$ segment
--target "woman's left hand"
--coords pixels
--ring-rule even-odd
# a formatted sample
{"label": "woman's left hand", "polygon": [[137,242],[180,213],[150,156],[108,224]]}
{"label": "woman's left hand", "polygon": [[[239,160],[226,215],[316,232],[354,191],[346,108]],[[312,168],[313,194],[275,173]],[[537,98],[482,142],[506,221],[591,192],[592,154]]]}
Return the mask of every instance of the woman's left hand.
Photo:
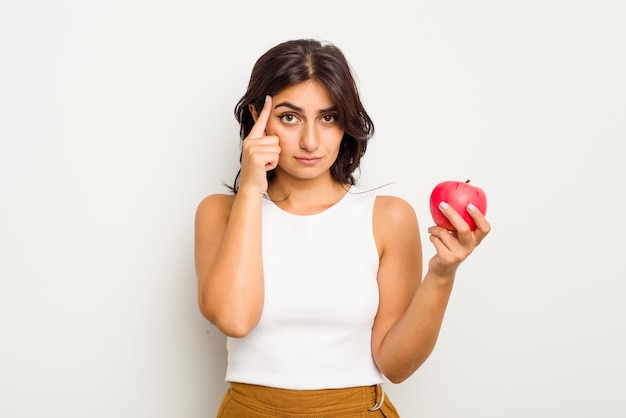
{"label": "woman's left hand", "polygon": [[451,206],[444,203],[440,208],[445,215],[456,229],[456,231],[451,231],[439,226],[433,226],[428,229],[430,236],[430,240],[435,247],[436,253],[429,262],[429,268],[431,272],[439,276],[450,276],[455,274],[456,270],[459,266],[473,251],[481,242],[490,231],[491,227],[483,214],[474,205],[468,205],[467,210],[475,222],[477,227],[474,231],[471,231],[469,225],[463,219]]}

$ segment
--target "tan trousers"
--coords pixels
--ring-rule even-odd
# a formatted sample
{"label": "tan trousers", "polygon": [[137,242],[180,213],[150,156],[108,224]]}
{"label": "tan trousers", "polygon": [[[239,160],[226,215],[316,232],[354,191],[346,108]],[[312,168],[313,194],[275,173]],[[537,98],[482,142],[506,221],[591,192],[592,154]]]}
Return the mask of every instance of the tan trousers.
{"label": "tan trousers", "polygon": [[[217,418],[364,418],[399,418],[397,411],[383,392],[381,386],[369,386],[340,389],[314,390],[287,390],[254,385],[231,382],[229,388],[222,401]],[[379,408],[374,411],[368,411],[382,402]]]}

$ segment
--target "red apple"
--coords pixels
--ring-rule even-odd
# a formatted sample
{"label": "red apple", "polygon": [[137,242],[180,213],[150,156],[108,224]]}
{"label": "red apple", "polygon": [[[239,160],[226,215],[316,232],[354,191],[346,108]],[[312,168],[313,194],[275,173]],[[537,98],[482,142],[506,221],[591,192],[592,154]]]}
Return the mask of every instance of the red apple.
{"label": "red apple", "polygon": [[477,228],[476,224],[467,211],[467,205],[471,203],[480,211],[486,215],[487,204],[485,192],[481,188],[471,185],[469,179],[465,182],[455,181],[445,181],[437,184],[434,188],[431,194],[430,201],[430,208],[433,219],[437,225],[450,230],[456,230],[450,222],[440,210],[439,205],[442,201],[447,203],[458,212],[469,225],[472,231]]}

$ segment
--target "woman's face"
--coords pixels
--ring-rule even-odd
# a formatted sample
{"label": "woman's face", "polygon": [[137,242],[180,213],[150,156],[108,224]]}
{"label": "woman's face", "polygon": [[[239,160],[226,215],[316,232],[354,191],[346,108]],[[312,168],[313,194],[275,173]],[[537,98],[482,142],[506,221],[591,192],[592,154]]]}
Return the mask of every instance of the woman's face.
{"label": "woman's face", "polygon": [[337,119],[337,111],[325,87],[314,79],[289,86],[272,97],[272,111],[266,127],[266,134],[278,136],[281,150],[276,173],[277,177],[285,175],[298,179],[308,180],[324,176],[330,176],[330,168],[337,158],[344,131]]}

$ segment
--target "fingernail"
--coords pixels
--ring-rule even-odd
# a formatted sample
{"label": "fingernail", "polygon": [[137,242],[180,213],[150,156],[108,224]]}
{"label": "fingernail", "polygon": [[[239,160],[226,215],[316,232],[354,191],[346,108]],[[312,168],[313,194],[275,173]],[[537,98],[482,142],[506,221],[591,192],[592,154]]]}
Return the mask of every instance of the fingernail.
{"label": "fingernail", "polygon": [[266,95],[264,101],[265,104],[268,100],[270,96],[268,95]]}
{"label": "fingernail", "polygon": [[447,203],[442,201],[441,203],[440,201],[439,208],[442,210],[444,210],[448,208],[450,206]]}
{"label": "fingernail", "polygon": [[473,204],[469,203],[467,206],[467,210],[471,212],[475,211],[476,209],[476,208]]}

